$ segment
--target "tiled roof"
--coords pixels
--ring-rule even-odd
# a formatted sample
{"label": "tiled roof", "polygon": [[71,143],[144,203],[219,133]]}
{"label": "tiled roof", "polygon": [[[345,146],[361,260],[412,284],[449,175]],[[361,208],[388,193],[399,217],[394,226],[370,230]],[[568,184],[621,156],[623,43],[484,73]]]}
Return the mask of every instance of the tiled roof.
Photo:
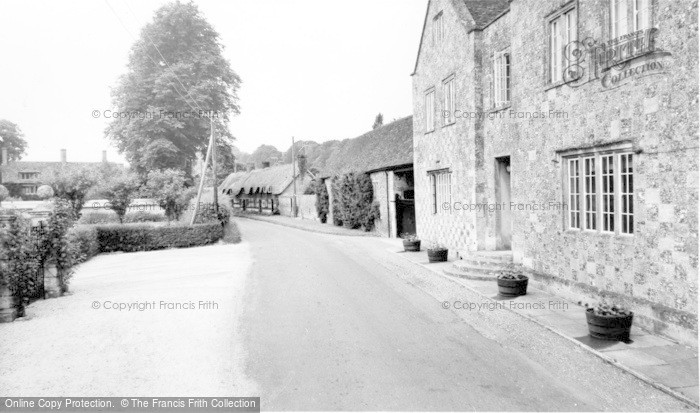
{"label": "tiled roof", "polygon": [[358,137],[341,141],[333,152],[322,165],[312,165],[320,171],[320,177],[326,177],[338,175],[349,172],[362,172],[393,167],[413,163],[413,120],[411,115],[368,132]]}
{"label": "tiled roof", "polygon": [[463,0],[478,29],[482,29],[491,23],[504,12],[509,9],[509,0]]}
{"label": "tiled roof", "polygon": [[[62,170],[95,167],[102,165],[102,162],[43,162],[21,161],[12,161],[7,164],[0,166],[0,171],[1,183],[17,183],[36,184],[45,182],[57,172]],[[20,179],[19,172],[39,172],[38,179]],[[120,167],[124,166],[119,164],[109,163]]]}

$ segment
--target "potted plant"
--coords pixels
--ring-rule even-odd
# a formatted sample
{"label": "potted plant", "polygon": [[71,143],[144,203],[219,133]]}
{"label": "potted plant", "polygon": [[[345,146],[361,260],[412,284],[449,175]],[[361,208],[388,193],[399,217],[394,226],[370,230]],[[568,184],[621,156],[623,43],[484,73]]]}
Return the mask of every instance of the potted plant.
{"label": "potted plant", "polygon": [[448,249],[437,243],[432,243],[427,250],[429,262],[431,263],[438,262],[446,262],[448,255]]}
{"label": "potted plant", "polygon": [[514,297],[522,295],[526,295],[528,282],[529,278],[525,275],[521,269],[515,266],[510,266],[500,272],[496,279],[500,295],[508,297]]}
{"label": "potted plant", "polygon": [[406,234],[402,234],[404,250],[408,252],[409,251],[420,251],[421,241],[415,234],[404,233]]}
{"label": "potted plant", "polygon": [[630,332],[633,320],[633,312],[621,306],[602,303],[594,307],[589,307],[586,303],[586,316],[590,336],[596,338],[604,340],[630,341]]}

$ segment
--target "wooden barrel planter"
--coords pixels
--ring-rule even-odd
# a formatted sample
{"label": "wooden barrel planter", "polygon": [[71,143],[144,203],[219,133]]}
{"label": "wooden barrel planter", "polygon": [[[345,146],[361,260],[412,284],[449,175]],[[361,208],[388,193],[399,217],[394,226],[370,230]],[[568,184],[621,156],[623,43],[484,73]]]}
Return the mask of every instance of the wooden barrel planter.
{"label": "wooden barrel planter", "polygon": [[446,262],[447,260],[448,254],[448,250],[446,249],[427,249],[428,257],[430,263],[439,262]]}
{"label": "wooden barrel planter", "polygon": [[420,251],[421,241],[419,240],[412,240],[414,241],[408,240],[403,240],[403,242],[404,250],[408,252],[411,251]]}
{"label": "wooden barrel planter", "polygon": [[590,336],[602,340],[630,341],[630,332],[633,320],[633,312],[626,315],[596,315],[593,308],[586,309],[586,315],[588,326]]}
{"label": "wooden barrel planter", "polygon": [[511,279],[497,278],[497,283],[500,296],[510,297],[514,297],[524,295],[526,295],[528,282],[529,279],[526,277],[522,279]]}

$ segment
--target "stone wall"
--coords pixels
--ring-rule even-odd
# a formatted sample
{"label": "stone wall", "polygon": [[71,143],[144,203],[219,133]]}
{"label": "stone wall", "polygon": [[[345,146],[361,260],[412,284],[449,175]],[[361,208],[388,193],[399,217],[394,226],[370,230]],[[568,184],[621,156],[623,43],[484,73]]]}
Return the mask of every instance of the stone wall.
{"label": "stone wall", "polygon": [[[427,240],[438,240],[457,250],[488,250],[497,248],[498,214],[484,209],[478,212],[452,210],[450,214],[431,214],[428,170],[448,167],[452,172],[452,201],[496,205],[496,158],[510,156],[512,249],[515,261],[530,269],[540,285],[573,298],[593,302],[605,299],[621,302],[634,308],[639,323],[660,332],[688,341],[696,340],[697,322],[698,90],[697,2],[653,1],[653,14],[658,33],[656,47],[671,54],[642,57],[631,62],[633,67],[657,60],[665,69],[659,75],[634,77],[614,87],[606,87],[600,79],[573,87],[566,85],[552,87],[547,84],[547,17],[561,8],[563,2],[514,0],[509,12],[483,30],[468,33],[450,2],[432,1],[414,85],[414,131],[418,235]],[[635,153],[634,188],[635,234],[630,236],[567,229],[563,203],[566,199],[562,150],[593,150],[622,142]],[[441,80],[452,72],[458,73],[457,110],[484,114],[477,119],[458,119],[454,125],[445,127],[438,116],[434,133],[425,134],[423,93],[431,84],[437,91],[436,112],[442,109]],[[608,1],[582,0],[578,2],[578,37],[608,40]],[[501,110],[493,110],[491,99],[493,54],[508,48],[511,54],[511,105]],[[442,9],[448,38],[441,50],[434,50],[429,40],[431,18]]]}

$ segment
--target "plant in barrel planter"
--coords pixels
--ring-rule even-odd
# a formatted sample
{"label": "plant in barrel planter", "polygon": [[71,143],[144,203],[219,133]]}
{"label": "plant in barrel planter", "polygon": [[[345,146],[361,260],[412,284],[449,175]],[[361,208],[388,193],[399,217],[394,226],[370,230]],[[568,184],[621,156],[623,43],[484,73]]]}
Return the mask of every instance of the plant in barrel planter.
{"label": "plant in barrel planter", "polygon": [[526,295],[528,282],[529,278],[525,275],[521,269],[515,266],[511,266],[499,273],[496,279],[500,296],[515,297],[523,295]]}
{"label": "plant in barrel planter", "polygon": [[404,250],[408,252],[414,251],[420,251],[421,241],[415,234],[410,234],[406,233],[402,234]]}
{"label": "plant in barrel planter", "polygon": [[633,312],[620,306],[602,303],[594,307],[589,307],[586,303],[586,316],[590,336],[596,338],[604,340],[630,341],[630,332],[633,320]]}
{"label": "plant in barrel planter", "polygon": [[436,243],[434,243],[429,246],[427,250],[428,258],[430,263],[439,262],[446,262],[448,257],[448,249],[441,245]]}

